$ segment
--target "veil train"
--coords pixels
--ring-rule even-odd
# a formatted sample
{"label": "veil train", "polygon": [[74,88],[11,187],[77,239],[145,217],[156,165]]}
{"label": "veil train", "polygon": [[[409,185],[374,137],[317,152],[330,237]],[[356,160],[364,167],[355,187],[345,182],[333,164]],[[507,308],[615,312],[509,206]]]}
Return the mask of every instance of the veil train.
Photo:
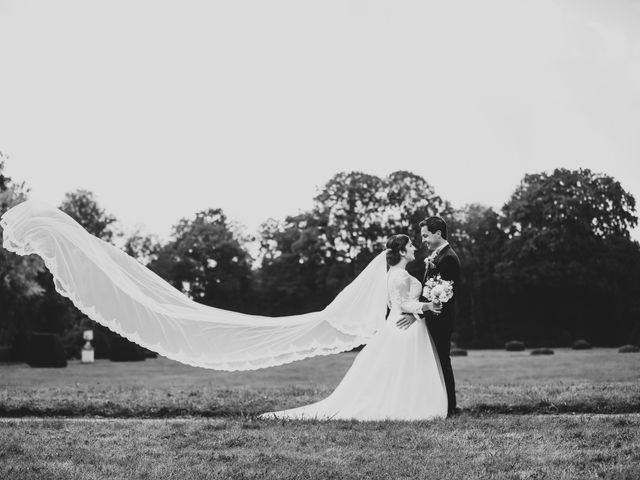
{"label": "veil train", "polygon": [[279,365],[310,357],[347,351],[367,342],[385,322],[386,304],[386,259],[383,251],[322,311],[282,317],[248,315],[203,305],[192,300],[136,260],[114,246],[90,234],[67,214],[42,202],[28,200],[11,208],[0,218],[4,248],[20,255],[38,254],[53,275],[56,291],[69,298],[78,309],[92,319],[134,342],[169,358],[189,365],[227,371],[250,370]]}

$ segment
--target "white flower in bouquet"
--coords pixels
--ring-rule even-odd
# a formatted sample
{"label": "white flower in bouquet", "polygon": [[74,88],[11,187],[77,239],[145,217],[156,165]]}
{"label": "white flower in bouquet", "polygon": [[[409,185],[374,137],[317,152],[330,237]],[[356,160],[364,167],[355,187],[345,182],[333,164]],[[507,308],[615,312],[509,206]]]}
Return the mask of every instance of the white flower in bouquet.
{"label": "white flower in bouquet", "polygon": [[440,303],[445,303],[453,297],[453,281],[443,280],[439,275],[435,277],[428,279],[425,284],[422,295],[430,301]]}

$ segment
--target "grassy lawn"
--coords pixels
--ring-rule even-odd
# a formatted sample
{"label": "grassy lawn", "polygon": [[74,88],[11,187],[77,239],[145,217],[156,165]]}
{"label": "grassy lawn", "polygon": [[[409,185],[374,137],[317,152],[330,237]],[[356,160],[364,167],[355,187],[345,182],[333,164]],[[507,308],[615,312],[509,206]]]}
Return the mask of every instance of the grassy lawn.
{"label": "grassy lawn", "polygon": [[[32,415],[143,417],[206,416],[251,416],[261,412],[298,406],[323,398],[331,392],[352,363],[355,352],[329,356],[313,358],[278,367],[247,372],[222,372],[191,367],[163,358],[149,359],[143,362],[117,363],[102,359],[91,365],[85,365],[75,361],[62,369],[31,368],[24,364],[0,364],[0,416],[9,417]],[[640,413],[640,354],[620,354],[614,349],[597,349],[582,351],[560,349],[552,356],[531,356],[528,352],[470,351],[468,357],[453,357],[453,363],[460,405],[471,415],[486,413]]]}
{"label": "grassy lawn", "polygon": [[469,356],[453,358],[460,402],[466,413],[452,419],[424,422],[267,421],[254,418],[263,411],[292,407],[315,401],[329,394],[353,362],[354,352],[299,361],[285,366],[248,372],[219,372],[185,366],[163,358],[131,363],[115,363],[101,360],[91,366],[72,361],[66,369],[35,369],[22,364],[0,364],[0,417],[0,460],[0,479],[101,479],[105,478],[222,479],[286,478],[291,479],[580,479],[637,479],[640,466],[640,354],[619,354],[616,349],[558,350],[554,356],[531,356],[528,352],[470,351]]}
{"label": "grassy lawn", "polygon": [[240,479],[276,478],[301,479],[538,479],[637,479],[640,466],[640,415],[510,415],[466,416],[430,422],[282,422],[233,419],[33,419],[0,419],[0,479],[115,479],[119,478]]}

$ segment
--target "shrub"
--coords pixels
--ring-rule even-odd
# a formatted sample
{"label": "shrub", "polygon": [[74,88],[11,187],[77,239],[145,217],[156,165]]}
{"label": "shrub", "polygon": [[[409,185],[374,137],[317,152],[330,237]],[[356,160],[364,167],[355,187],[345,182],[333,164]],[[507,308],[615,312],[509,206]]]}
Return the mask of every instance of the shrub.
{"label": "shrub", "polygon": [[55,334],[45,333],[33,333],[29,342],[27,357],[27,364],[33,367],[49,367],[58,368],[67,366],[66,353],[61,340],[59,336]]}
{"label": "shrub", "polygon": [[145,356],[145,358],[156,358],[158,357],[158,353],[154,351],[141,347],[143,353]]}
{"label": "shrub", "polygon": [[539,348],[531,351],[531,355],[550,355],[554,354],[554,351],[552,349],[546,348]]}
{"label": "shrub", "polygon": [[146,357],[141,347],[123,337],[117,337],[111,340],[109,360],[114,361],[140,361],[145,360]]}
{"label": "shrub", "polygon": [[6,346],[0,346],[0,362],[9,362],[11,359],[11,354],[10,356],[11,351],[10,347]]}
{"label": "shrub", "polygon": [[629,339],[633,344],[640,345],[640,321],[638,321],[635,326],[632,330]]}
{"label": "shrub", "polygon": [[619,348],[618,352],[623,353],[635,353],[640,352],[640,347],[639,347],[635,345],[628,344],[630,345],[625,345]]}
{"label": "shrub", "polygon": [[63,347],[65,351],[65,355],[68,360],[73,360],[80,359],[81,355],[80,351],[81,347],[76,346],[78,345],[69,344],[65,342],[64,341],[63,346]]}
{"label": "shrub", "polygon": [[525,349],[525,344],[522,342],[513,340],[511,341],[506,342],[505,346],[505,350],[510,351],[524,351]]}
{"label": "shrub", "polygon": [[455,347],[457,348],[452,348],[450,351],[450,356],[467,356],[468,354],[467,350],[460,348]]}
{"label": "shrub", "polygon": [[486,335],[479,338],[473,339],[467,339],[464,343],[466,348],[471,349],[491,349],[502,348],[504,344],[504,339],[498,339],[491,336]]}
{"label": "shrub", "polygon": [[98,329],[94,329],[94,337],[91,342],[94,349],[94,355],[96,359],[110,359],[110,354],[111,338],[118,338],[115,333],[107,332]]}
{"label": "shrub", "polygon": [[82,358],[81,357],[80,351],[83,344],[81,334],[75,329],[70,329],[62,334],[60,338],[64,349],[67,360],[78,359]]}
{"label": "shrub", "polygon": [[583,339],[579,339],[581,340],[577,340],[572,344],[571,348],[575,350],[582,350],[591,349],[592,347],[590,343]]}

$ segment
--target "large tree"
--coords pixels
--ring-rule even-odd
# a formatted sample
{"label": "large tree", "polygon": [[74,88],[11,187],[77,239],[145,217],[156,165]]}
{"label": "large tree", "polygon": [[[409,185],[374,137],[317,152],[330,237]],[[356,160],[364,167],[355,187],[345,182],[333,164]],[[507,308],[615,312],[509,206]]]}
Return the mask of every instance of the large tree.
{"label": "large tree", "polygon": [[313,212],[320,218],[324,218],[324,232],[328,256],[344,262],[367,263],[391,234],[404,233],[418,239],[419,231],[416,227],[419,221],[430,215],[449,215],[451,207],[437,195],[432,187],[424,178],[405,171],[397,171],[384,178],[357,172],[337,174],[327,182],[321,192],[315,197]]}
{"label": "large tree", "polygon": [[196,213],[195,218],[183,218],[173,227],[172,240],[157,251],[149,267],[178,289],[200,303],[216,307],[246,312],[251,311],[255,308],[251,294],[251,258],[242,240],[221,209],[208,209]]}
{"label": "large tree", "polygon": [[262,259],[259,282],[266,310],[276,315],[321,309],[370,262],[372,258],[384,248],[385,241],[390,235],[400,233],[410,234],[419,244],[418,222],[429,215],[451,213],[451,207],[437,195],[431,185],[421,177],[405,171],[397,171],[384,178],[359,172],[340,173],[331,178],[315,197],[313,207],[307,212],[285,218],[284,222],[269,221],[262,229]]}
{"label": "large tree", "polygon": [[[32,316],[30,312],[33,301],[43,294],[43,290],[37,281],[37,274],[43,270],[44,266],[40,258],[34,255],[26,256],[20,256],[10,252],[4,248],[0,248],[0,301],[0,345],[9,345],[14,347],[14,355],[20,357],[19,350],[23,350],[31,326]],[[6,157],[0,153],[0,216],[9,209],[27,199],[29,190],[24,183],[16,183],[4,173]],[[0,237],[4,233],[0,226]]]}
{"label": "large tree", "polygon": [[451,214],[448,220],[450,232],[449,240],[460,257],[461,263],[460,283],[457,289],[456,339],[469,346],[489,347],[500,345],[504,307],[504,299],[501,294],[501,286],[496,280],[496,265],[500,260],[507,236],[501,227],[499,214],[491,208],[478,204],[469,204]]}
{"label": "large tree", "polygon": [[539,339],[584,336],[604,344],[615,344],[628,340],[630,317],[637,315],[638,275],[640,264],[640,251],[637,242],[630,241],[630,231],[637,223],[634,198],[614,178],[585,169],[574,170],[556,169],[551,173],[527,174],[503,209],[505,231],[509,235],[496,270],[512,300],[512,318],[507,330],[514,334]]}
{"label": "large tree", "polygon": [[144,265],[147,265],[158,258],[158,254],[162,247],[162,245],[157,236],[152,234],[145,234],[139,228],[127,235],[122,234],[125,238],[124,241],[123,250],[130,256],[136,259]]}
{"label": "large tree", "polygon": [[335,278],[328,275],[336,262],[327,256],[326,237],[324,233],[326,221],[310,211],[297,215],[287,217],[285,221],[269,220],[262,225],[260,236],[262,259],[260,269],[256,272],[257,288],[263,313],[269,315],[286,315],[304,313],[321,309],[330,301],[333,291],[340,287],[331,285]]}
{"label": "large tree", "polygon": [[59,208],[70,216],[86,229],[90,234],[109,242],[114,238],[113,224],[117,221],[115,217],[108,213],[98,203],[93,192],[80,189],[73,192],[67,192]]}

